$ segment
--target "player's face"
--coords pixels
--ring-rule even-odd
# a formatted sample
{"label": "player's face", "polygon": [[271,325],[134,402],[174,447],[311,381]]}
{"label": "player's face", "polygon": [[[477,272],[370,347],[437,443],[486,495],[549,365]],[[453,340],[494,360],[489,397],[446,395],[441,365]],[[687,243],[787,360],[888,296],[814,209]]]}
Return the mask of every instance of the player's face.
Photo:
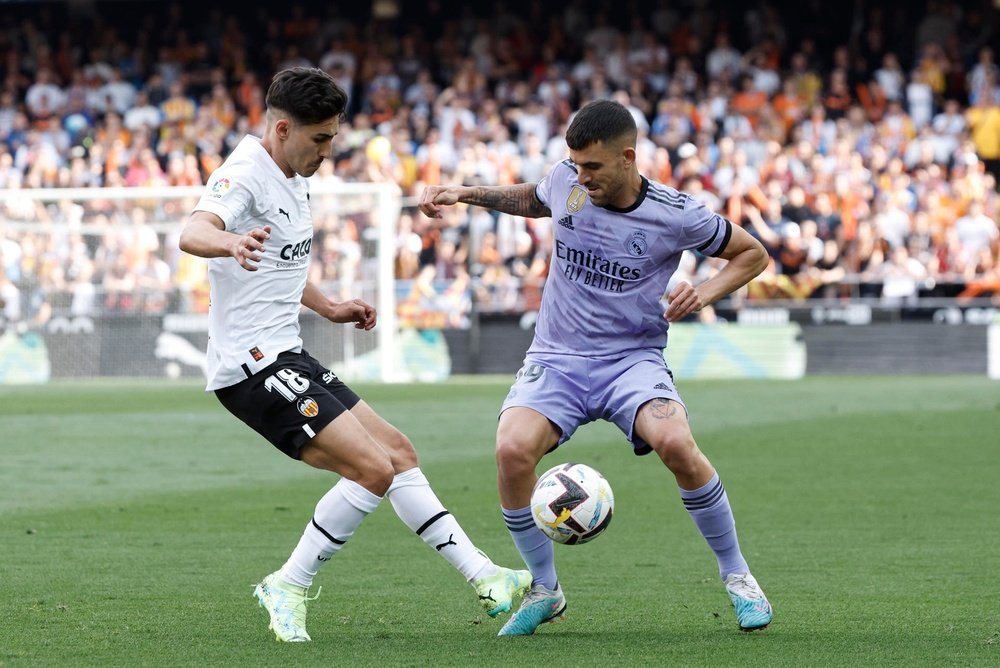
{"label": "player's face", "polygon": [[592,203],[597,206],[612,206],[627,208],[633,201],[624,202],[622,200],[630,198],[627,188],[629,169],[634,159],[634,151],[613,143],[597,142],[581,150],[569,150],[569,157],[576,165],[578,172],[578,182],[587,189]]}
{"label": "player's face", "polygon": [[301,125],[289,121],[289,134],[284,146],[284,156],[292,170],[299,175],[306,177],[310,176],[316,172],[323,160],[331,157],[333,139],[339,131],[340,123],[339,117],[315,124]]}

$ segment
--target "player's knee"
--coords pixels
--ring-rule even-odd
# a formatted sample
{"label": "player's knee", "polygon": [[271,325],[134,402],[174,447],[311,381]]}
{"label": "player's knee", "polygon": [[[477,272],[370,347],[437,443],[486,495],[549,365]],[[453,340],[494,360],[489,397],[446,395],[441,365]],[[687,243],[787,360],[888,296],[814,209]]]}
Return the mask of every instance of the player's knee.
{"label": "player's knee", "polygon": [[383,445],[389,454],[395,471],[398,472],[408,470],[417,466],[417,456],[415,447],[408,437],[401,432],[395,431]]}
{"label": "player's knee", "polygon": [[700,454],[697,445],[689,431],[685,430],[670,430],[659,434],[650,444],[661,460],[670,470],[676,474],[684,473],[698,465]]}
{"label": "player's knee", "polygon": [[532,453],[532,448],[524,440],[504,435],[498,435],[496,445],[496,459],[498,467],[501,471],[512,471],[533,470],[537,462],[537,458]]}
{"label": "player's knee", "polygon": [[356,482],[378,496],[384,496],[392,482],[395,474],[393,464],[388,454],[383,452],[372,457],[358,472]]}

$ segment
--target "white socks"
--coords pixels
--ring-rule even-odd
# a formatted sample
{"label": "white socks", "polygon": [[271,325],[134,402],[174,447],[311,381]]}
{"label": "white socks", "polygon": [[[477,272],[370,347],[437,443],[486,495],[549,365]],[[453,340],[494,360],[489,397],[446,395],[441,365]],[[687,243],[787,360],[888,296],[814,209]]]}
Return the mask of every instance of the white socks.
{"label": "white socks", "polygon": [[420,536],[422,540],[437,551],[469,581],[494,574],[498,569],[487,556],[478,550],[455,519],[443,506],[433,491],[421,470],[417,467],[396,475],[386,494],[396,513],[405,524]]}
{"label": "white socks", "polygon": [[340,550],[366,516],[377,508],[382,499],[355,482],[342,478],[318,502],[312,519],[307,526],[298,544],[281,570],[280,578],[290,584],[309,588],[321,564],[329,559]]}
{"label": "white socks", "polygon": [[[487,556],[478,550],[455,519],[442,505],[419,468],[414,468],[396,475],[386,494],[400,519],[460,572],[469,581],[496,573],[498,569]],[[342,479],[318,501],[313,518],[306,527],[300,540],[281,570],[281,579],[290,584],[309,588],[320,566],[340,550],[366,516],[376,509],[381,499],[360,485],[346,479]]]}

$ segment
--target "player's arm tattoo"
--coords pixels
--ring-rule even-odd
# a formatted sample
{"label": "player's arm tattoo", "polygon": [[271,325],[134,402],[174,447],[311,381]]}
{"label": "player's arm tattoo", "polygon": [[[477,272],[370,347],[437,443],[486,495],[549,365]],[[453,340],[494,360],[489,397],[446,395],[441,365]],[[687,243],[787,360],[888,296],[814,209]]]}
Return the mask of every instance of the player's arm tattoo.
{"label": "player's arm tattoo", "polygon": [[472,188],[471,192],[462,198],[463,202],[488,208],[504,213],[529,217],[544,217],[551,216],[550,210],[538,200],[535,194],[535,184],[525,183],[511,186],[485,187],[478,187]]}
{"label": "player's arm tattoo", "polygon": [[677,402],[662,398],[657,398],[650,401],[650,416],[656,419],[673,419],[677,414],[679,409]]}

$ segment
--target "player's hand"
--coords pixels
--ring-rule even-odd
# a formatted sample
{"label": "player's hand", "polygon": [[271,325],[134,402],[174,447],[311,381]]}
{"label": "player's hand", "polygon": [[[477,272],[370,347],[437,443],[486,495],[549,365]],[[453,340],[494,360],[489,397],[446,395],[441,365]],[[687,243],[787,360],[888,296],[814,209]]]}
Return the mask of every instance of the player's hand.
{"label": "player's hand", "polygon": [[257,271],[257,264],[261,261],[264,250],[264,241],[270,237],[271,226],[265,226],[261,228],[255,228],[239,238],[232,248],[231,253],[241,267],[248,271]]}
{"label": "player's hand", "polygon": [[332,309],[331,313],[327,318],[333,322],[342,323],[355,323],[355,328],[369,331],[375,327],[377,319],[376,309],[372,306],[360,299],[354,299],[348,301],[335,304]]}
{"label": "player's hand", "polygon": [[668,306],[663,316],[667,321],[672,322],[681,320],[692,313],[700,311],[705,306],[700,295],[688,282],[682,281],[673,288],[667,296]]}
{"label": "player's hand", "polygon": [[441,208],[445,206],[450,206],[456,204],[459,199],[459,192],[454,188],[443,186],[429,186],[424,189],[418,204],[420,211],[430,218],[442,218]]}

